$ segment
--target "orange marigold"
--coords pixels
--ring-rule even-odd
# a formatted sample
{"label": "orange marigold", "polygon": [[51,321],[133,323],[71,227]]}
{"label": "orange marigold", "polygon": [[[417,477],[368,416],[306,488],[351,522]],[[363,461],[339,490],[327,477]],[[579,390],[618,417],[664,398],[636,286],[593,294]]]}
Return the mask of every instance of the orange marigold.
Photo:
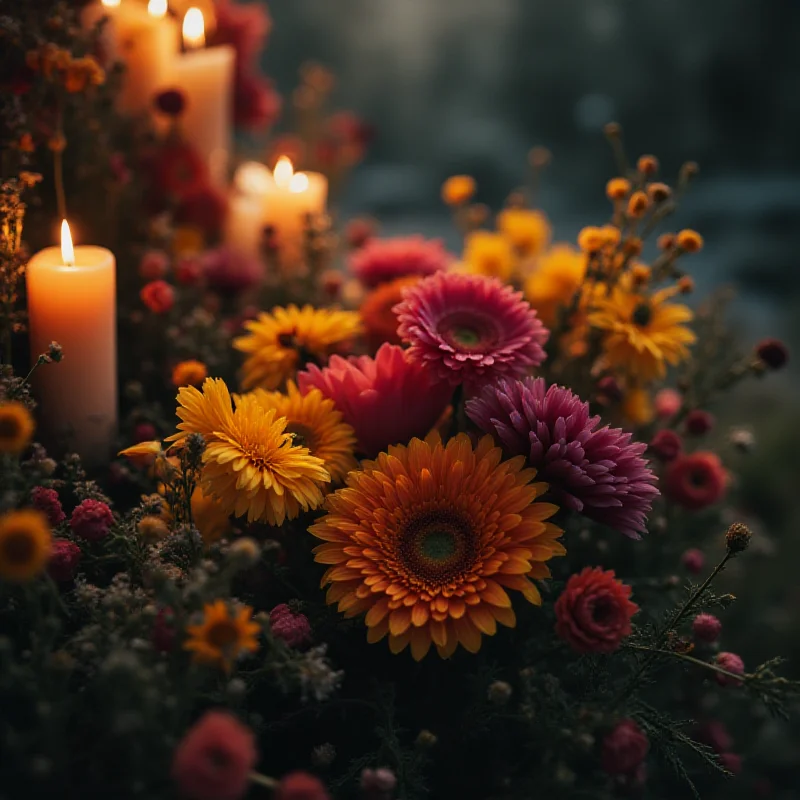
{"label": "orange marigold", "polygon": [[315,549],[316,561],[329,565],[321,584],[331,584],[326,598],[348,617],[364,614],[371,644],[387,636],[391,652],[397,653],[410,645],[413,658],[420,661],[434,644],[440,656],[449,658],[460,644],[474,654],[480,647],[482,634],[493,635],[499,623],[513,628],[516,619],[507,590],[519,591],[530,603],[541,604],[541,597],[532,580],[550,577],[547,561],[566,552],[558,540],[563,531],[547,521],[558,507],[536,500],[548,485],[533,482],[536,472],[520,457],[501,463],[502,452],[487,435],[474,449],[467,434],[460,434],[445,444],[433,433],[424,441],[414,438],[408,446],[394,446],[347,477],[347,486],[328,497],[327,515],[309,528],[312,534],[326,542]]}
{"label": "orange marigold", "polygon": [[172,383],[177,388],[185,386],[196,386],[202,383],[208,375],[208,370],[204,363],[197,360],[187,360],[179,363],[175,366],[172,372]]}
{"label": "orange marigold", "polygon": [[474,196],[476,189],[476,182],[471,176],[465,175],[454,175],[449,178],[443,183],[441,191],[443,200],[447,205],[454,206],[462,205],[468,201]]}

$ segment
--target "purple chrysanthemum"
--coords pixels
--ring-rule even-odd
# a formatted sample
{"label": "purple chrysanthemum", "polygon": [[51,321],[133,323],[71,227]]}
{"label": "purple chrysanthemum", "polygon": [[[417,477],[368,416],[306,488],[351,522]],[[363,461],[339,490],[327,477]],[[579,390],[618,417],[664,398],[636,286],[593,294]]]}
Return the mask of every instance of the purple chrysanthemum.
{"label": "purple chrysanthemum", "polygon": [[529,304],[516,292],[495,278],[457,273],[438,273],[403,291],[404,301],[393,309],[399,320],[398,335],[410,345],[409,354],[412,359],[427,365],[442,379],[454,385],[464,383],[476,390],[497,379],[521,377],[545,359],[543,346],[550,335]]}
{"label": "purple chrysanthemum", "polygon": [[350,256],[350,267],[352,272],[366,287],[371,288],[393,280],[411,275],[426,276],[448,268],[454,258],[444,248],[441,240],[427,240],[420,235],[382,239],[372,238]]}
{"label": "purple chrysanthemum", "polygon": [[658,492],[655,476],[642,456],[647,444],[631,441],[631,434],[608,426],[596,430],[601,417],[589,415],[589,405],[568,389],[554,385],[547,388],[543,378],[520,381],[502,381],[466,404],[467,414],[482,430],[495,434],[504,447],[513,455],[527,455],[530,464],[538,470],[538,477],[549,483],[560,504],[616,529],[627,536],[638,539],[645,529],[645,519]]}

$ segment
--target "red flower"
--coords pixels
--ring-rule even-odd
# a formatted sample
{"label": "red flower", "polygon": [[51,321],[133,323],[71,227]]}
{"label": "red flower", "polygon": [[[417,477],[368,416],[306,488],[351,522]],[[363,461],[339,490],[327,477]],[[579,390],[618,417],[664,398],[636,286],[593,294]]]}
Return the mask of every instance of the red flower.
{"label": "red flower", "polygon": [[45,514],[51,526],[54,527],[63,521],[66,517],[62,508],[58,493],[53,489],[37,486],[32,490],[31,495],[32,503],[35,508]]}
{"label": "red flower", "polygon": [[236,72],[234,90],[234,121],[237,126],[253,131],[259,131],[269,127],[275,123],[279,117],[282,109],[283,101],[280,95],[275,89],[271,80],[255,72],[244,71]]}
{"label": "red flower", "polygon": [[173,308],[175,300],[175,293],[173,287],[163,280],[155,280],[145,285],[140,292],[140,298],[147,308],[154,313],[165,313]]}
{"label": "red flower", "polygon": [[191,728],[175,750],[172,765],[172,776],[182,795],[192,800],[237,800],[245,795],[248,787],[249,775],[257,759],[253,733],[229,713],[220,711],[209,711]]}
{"label": "red flower", "polygon": [[618,649],[621,641],[631,633],[631,618],[638,610],[638,606],[629,600],[632,589],[615,578],[615,572],[587,567],[580,573],[571,576],[555,605],[557,634],[579,653],[610,653]]}
{"label": "red flower", "polygon": [[635,721],[628,719],[623,719],[607,734],[602,743],[602,767],[609,775],[633,775],[644,761],[649,749],[649,741],[647,736]]}
{"label": "red flower", "polygon": [[106,537],[113,522],[113,513],[106,503],[92,499],[85,499],[71,513],[70,526],[74,534],[89,541],[97,541]]}
{"label": "red flower", "polygon": [[713,428],[714,422],[714,418],[709,412],[699,409],[695,409],[688,413],[685,421],[686,431],[693,436],[700,436],[706,434]]}
{"label": "red flower", "polygon": [[139,274],[142,279],[149,281],[158,280],[163,278],[167,274],[169,266],[169,258],[165,252],[161,250],[149,250],[143,255],[139,265]]}
{"label": "red flower", "polygon": [[679,435],[673,431],[668,429],[664,429],[657,432],[648,445],[648,449],[655,457],[664,462],[668,462],[672,461],[680,455],[682,448],[682,441]]}
{"label": "red flower", "polygon": [[702,613],[697,615],[693,621],[692,626],[693,635],[697,641],[705,643],[713,643],[719,638],[722,628],[722,624],[716,616],[706,613]]}
{"label": "red flower", "polygon": [[[734,653],[728,652],[721,652],[717,654],[716,661],[717,666],[727,671],[736,675],[743,675],[745,671],[744,663],[740,656]],[[737,687],[742,685],[742,681],[724,674],[719,673],[715,673],[716,681],[722,686],[732,686]]]}
{"label": "red flower", "polygon": [[270,611],[270,626],[273,636],[284,641],[289,647],[296,648],[307,642],[311,635],[311,629],[308,619],[303,613],[294,613],[287,604],[280,604]]}
{"label": "red flower", "polygon": [[789,353],[785,344],[781,340],[771,338],[766,339],[759,343],[756,349],[756,353],[759,359],[769,368],[775,370],[783,368],[789,360]]}
{"label": "red flower", "polygon": [[186,104],[186,99],[184,93],[179,89],[167,89],[158,93],[154,99],[154,104],[158,111],[168,116],[175,117],[179,116],[184,111]]}
{"label": "red flower", "polygon": [[711,452],[702,451],[680,456],[669,465],[664,477],[664,494],[686,509],[698,510],[714,504],[721,500],[725,492],[727,480],[727,474],[718,456]]}
{"label": "red flower", "polygon": [[678,412],[682,405],[683,400],[681,394],[675,390],[667,388],[661,390],[655,395],[654,402],[654,407],[658,417],[664,419],[669,418]]}
{"label": "red flower", "polygon": [[687,571],[693,574],[699,574],[705,566],[705,557],[702,551],[696,548],[692,548],[685,551],[682,556],[682,562]]}
{"label": "red flower", "polygon": [[319,779],[309,773],[298,771],[286,775],[280,782],[275,793],[274,800],[330,800],[330,796]]}
{"label": "red flower", "polygon": [[183,195],[175,212],[175,221],[179,224],[197,227],[210,237],[215,237],[220,233],[226,216],[228,207],[226,196],[209,184],[201,184]]}
{"label": "red flower", "polygon": [[180,140],[170,138],[159,146],[151,155],[146,165],[150,185],[149,202],[154,211],[162,210],[174,202],[180,200],[205,187],[208,181],[207,166],[192,146]]}
{"label": "red flower", "polygon": [[350,221],[345,228],[345,239],[351,248],[356,249],[364,246],[375,234],[375,225],[373,221],[365,218],[357,218]]}
{"label": "red flower", "polygon": [[75,576],[82,552],[76,544],[68,540],[55,538],[52,543],[51,555],[48,564],[48,572],[54,581],[64,583],[71,581]]}

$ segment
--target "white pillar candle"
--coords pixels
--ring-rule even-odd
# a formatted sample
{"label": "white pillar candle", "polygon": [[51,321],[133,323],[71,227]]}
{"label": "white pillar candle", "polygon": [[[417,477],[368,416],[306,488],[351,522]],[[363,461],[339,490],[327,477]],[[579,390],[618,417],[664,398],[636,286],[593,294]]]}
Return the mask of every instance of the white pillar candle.
{"label": "white pillar candle", "polygon": [[274,179],[265,196],[265,211],[264,224],[273,227],[282,262],[288,265],[302,257],[303,240],[307,215],[324,214],[327,195],[327,179],[319,173],[294,172],[291,161],[283,155],[277,162],[273,175]]}
{"label": "white pillar candle", "polygon": [[153,100],[157,93],[167,85],[178,53],[180,39],[177,21],[167,15],[168,7],[167,0],[150,0],[147,6],[134,0],[104,0],[88,7],[83,14],[84,25],[91,28],[103,15],[108,17],[102,43],[111,61],[122,61],[126,67],[118,100],[118,106],[121,111],[133,114],[152,111]]}
{"label": "white pillar candle", "polygon": [[105,464],[111,453],[117,424],[116,309],[116,267],[114,255],[108,249],[92,246],[80,246],[73,249],[68,226],[65,220],[62,224],[62,246],[46,248],[33,256],[28,265],[26,275],[31,353],[34,362],[55,340],[63,349],[63,361],[42,365],[34,372],[33,383],[40,414],[40,427],[46,438],[58,443],[64,442],[89,465]]}
{"label": "white pillar candle", "polygon": [[175,60],[170,83],[182,91],[186,100],[186,107],[181,117],[181,128],[183,136],[207,164],[212,182],[220,188],[227,186],[228,162],[232,144],[232,85],[235,56],[234,48],[227,45],[205,48],[205,36],[203,14],[198,8],[191,8],[186,13],[183,24],[183,38],[186,51]]}
{"label": "white pillar candle", "polygon": [[238,252],[260,258],[262,254],[263,236],[265,221],[265,200],[270,188],[274,183],[271,171],[263,164],[251,161],[243,163],[235,172],[230,198],[224,238],[227,245]]}

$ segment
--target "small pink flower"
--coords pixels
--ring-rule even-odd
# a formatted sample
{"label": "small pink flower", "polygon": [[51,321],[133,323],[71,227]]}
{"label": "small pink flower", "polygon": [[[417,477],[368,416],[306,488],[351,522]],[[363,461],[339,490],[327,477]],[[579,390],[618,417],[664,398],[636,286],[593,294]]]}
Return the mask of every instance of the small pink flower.
{"label": "small pink flower", "polygon": [[62,508],[58,493],[53,489],[37,486],[32,490],[31,495],[32,503],[35,508],[45,514],[51,526],[54,527],[61,523],[66,517]]}
{"label": "small pink flower", "polygon": [[444,248],[441,240],[426,240],[421,235],[384,239],[369,238],[350,257],[350,267],[353,274],[368,288],[374,288],[380,284],[411,275],[427,276],[448,268],[454,258]]}
{"label": "small pink flower", "polygon": [[675,432],[669,429],[665,429],[657,432],[651,440],[648,446],[648,450],[653,456],[661,461],[666,462],[672,461],[680,455],[682,448],[682,441],[679,435]]}
{"label": "small pink flower", "polygon": [[173,308],[175,301],[175,292],[173,286],[162,280],[155,280],[145,285],[140,292],[140,297],[145,306],[152,312],[159,314],[165,313]]}
{"label": "small pink flower", "polygon": [[697,641],[709,644],[715,642],[719,638],[722,628],[722,623],[716,616],[706,613],[701,613],[694,618],[692,626],[693,635]]}
{"label": "small pink flower", "polygon": [[160,250],[149,250],[143,256],[139,264],[138,272],[141,278],[147,281],[152,281],[161,279],[165,277],[168,271],[169,265],[169,258],[166,253]]}
{"label": "small pink flower", "polygon": [[174,752],[172,764],[172,777],[182,795],[190,800],[237,800],[246,794],[249,782],[249,775],[255,764],[257,757],[253,733],[232,715],[222,711],[209,711],[189,730]]}
{"label": "small pink flower", "polygon": [[693,436],[701,436],[707,433],[713,428],[714,422],[714,417],[708,412],[699,409],[695,409],[688,413],[685,422],[686,432]]}
{"label": "small pink flower", "polygon": [[297,648],[309,641],[311,636],[311,629],[308,619],[304,614],[295,612],[286,604],[279,604],[269,614],[272,635],[284,641],[289,647]]}
{"label": "small pink flower", "polygon": [[55,538],[52,543],[51,555],[48,565],[48,572],[55,582],[66,583],[74,579],[82,553],[79,547],[74,543],[66,539]]}
{"label": "small pink flower", "polygon": [[654,402],[654,406],[656,414],[659,418],[664,419],[670,418],[676,414],[680,409],[683,402],[682,395],[674,389],[662,389],[655,395]]}
{"label": "small pink flower", "polygon": [[727,474],[718,456],[711,452],[696,452],[691,454],[681,455],[670,463],[664,477],[664,494],[679,505],[690,510],[699,510],[715,504],[721,500],[725,493],[727,485]]}
{"label": "small pink flower", "polygon": [[705,556],[698,548],[691,548],[684,552],[681,559],[684,567],[692,574],[699,574],[703,569],[705,565]]}
{"label": "small pink flower", "polygon": [[351,248],[356,249],[363,247],[375,234],[375,225],[371,220],[364,218],[357,218],[350,221],[345,228],[345,239]]}
{"label": "small pink flower", "polygon": [[113,522],[113,513],[106,503],[91,499],[85,499],[71,513],[70,526],[74,534],[89,541],[97,541],[106,537]]}
{"label": "small pink flower", "polygon": [[[745,670],[743,661],[739,655],[729,652],[718,652],[715,662],[718,666],[727,671],[736,675],[743,675]],[[722,686],[730,686],[737,687],[742,685],[742,681],[736,679],[719,673],[715,673],[716,681]]]}
{"label": "small pink flower", "polygon": [[649,741],[647,736],[637,723],[631,719],[623,719],[607,734],[602,743],[602,764],[604,771],[610,775],[633,775],[643,763],[649,750]]}

